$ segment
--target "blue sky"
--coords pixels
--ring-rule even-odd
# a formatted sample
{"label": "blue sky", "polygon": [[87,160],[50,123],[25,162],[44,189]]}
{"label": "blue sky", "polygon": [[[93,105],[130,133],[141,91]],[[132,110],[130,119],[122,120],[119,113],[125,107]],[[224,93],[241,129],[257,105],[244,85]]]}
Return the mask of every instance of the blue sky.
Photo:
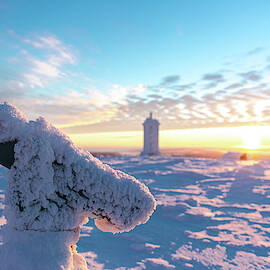
{"label": "blue sky", "polygon": [[162,1],[56,1],[14,1],[0,0],[0,57],[1,61],[0,70],[1,101],[9,101],[24,111],[30,119],[42,115],[69,134],[114,131],[132,131],[141,130],[141,123],[150,110],[160,119],[162,129],[172,129],[250,125],[266,125],[270,119],[270,52],[269,48],[270,40],[270,1],[257,0],[219,1],[210,0]]}

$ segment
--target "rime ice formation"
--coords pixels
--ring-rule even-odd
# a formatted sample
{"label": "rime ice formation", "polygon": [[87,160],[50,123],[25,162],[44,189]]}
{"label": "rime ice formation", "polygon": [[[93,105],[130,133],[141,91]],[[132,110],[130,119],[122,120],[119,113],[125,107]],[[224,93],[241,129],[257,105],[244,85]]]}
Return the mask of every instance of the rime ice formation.
{"label": "rime ice formation", "polygon": [[79,230],[75,231],[51,232],[42,232],[27,230],[29,231],[20,231],[8,228],[10,229],[4,230],[3,239],[5,243],[0,249],[0,269],[3,270],[88,270],[84,257],[76,252],[76,243],[79,238]]}
{"label": "rime ice formation", "polygon": [[137,225],[144,223],[148,220],[155,208],[155,201],[148,188],[133,177],[104,165],[90,154],[74,146],[72,142],[63,134],[51,125],[43,118],[27,122],[26,118],[15,108],[5,103],[0,105],[0,125],[1,131],[0,142],[16,140],[15,149],[15,161],[9,172],[9,180],[6,195],[6,209],[5,213],[8,223],[14,228],[20,230],[53,231],[73,230],[85,222],[89,216],[96,218],[96,225],[102,230],[114,232],[122,232],[131,230]]}
{"label": "rime ice formation", "polygon": [[[13,249],[17,247],[24,247],[30,244],[29,238],[42,247],[42,240],[46,239],[42,233],[49,233],[56,232],[61,233],[56,237],[58,241],[56,246],[63,244],[59,252],[58,260],[68,257],[62,269],[74,270],[85,269],[85,260],[81,261],[80,257],[76,252],[76,242],[70,242],[69,232],[73,235],[75,231],[79,231],[79,226],[86,222],[89,217],[95,218],[95,224],[100,230],[115,233],[129,231],[137,225],[145,223],[155,210],[156,202],[146,186],[134,178],[120,171],[114,170],[97,159],[87,152],[78,148],[63,134],[41,117],[35,121],[29,121],[14,107],[7,103],[2,103],[0,107],[0,143],[15,141],[14,154],[15,160],[8,173],[8,186],[6,192],[6,203],[5,213],[8,229],[4,238],[8,241],[0,254],[0,260],[7,262],[5,268],[9,270],[13,263],[8,253],[16,253],[13,258],[18,260],[16,270],[25,268],[20,268],[24,261]],[[47,266],[43,269],[49,270],[60,269],[55,263],[54,267]],[[44,245],[53,248],[49,243],[49,238]],[[49,250],[46,255],[50,261]],[[36,268],[32,265],[28,270]],[[70,260],[76,260],[71,265]],[[15,239],[12,235],[16,234]]]}
{"label": "rime ice formation", "polygon": [[23,114],[14,107],[12,106],[7,103],[2,103],[4,104],[0,104],[0,142],[12,141],[22,136],[23,136],[24,128],[26,124],[27,121]]}
{"label": "rime ice formation", "polygon": [[160,154],[159,149],[159,122],[155,119],[152,118],[152,113],[150,113],[149,117],[145,120],[143,124],[144,128],[144,148],[142,152],[141,151],[141,155],[156,155]]}

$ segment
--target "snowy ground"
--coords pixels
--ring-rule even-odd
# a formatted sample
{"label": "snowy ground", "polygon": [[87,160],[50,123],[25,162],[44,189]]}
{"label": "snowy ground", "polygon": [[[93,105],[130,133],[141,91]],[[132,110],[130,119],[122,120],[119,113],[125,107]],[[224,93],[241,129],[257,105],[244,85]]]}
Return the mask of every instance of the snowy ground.
{"label": "snowy ground", "polygon": [[[92,220],[82,228],[77,250],[86,257],[90,269],[115,269],[119,270],[162,269],[270,269],[270,161],[260,161],[262,162],[205,159],[164,157],[148,158],[125,156],[123,157],[104,158],[103,162],[110,164],[113,168],[122,170],[136,177],[148,186],[158,202],[158,207],[148,223],[137,227],[132,232],[115,235],[99,231],[94,225]],[[6,169],[0,166],[0,224],[4,224],[6,219],[2,216],[6,179]]]}

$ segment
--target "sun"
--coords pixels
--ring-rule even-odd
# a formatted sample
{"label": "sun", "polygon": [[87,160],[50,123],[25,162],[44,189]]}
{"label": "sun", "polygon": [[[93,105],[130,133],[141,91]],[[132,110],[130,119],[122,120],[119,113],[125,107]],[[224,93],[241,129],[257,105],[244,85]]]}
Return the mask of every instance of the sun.
{"label": "sun", "polygon": [[243,144],[240,146],[246,149],[258,149],[263,147],[261,143],[262,136],[259,131],[256,127],[244,127],[241,135]]}

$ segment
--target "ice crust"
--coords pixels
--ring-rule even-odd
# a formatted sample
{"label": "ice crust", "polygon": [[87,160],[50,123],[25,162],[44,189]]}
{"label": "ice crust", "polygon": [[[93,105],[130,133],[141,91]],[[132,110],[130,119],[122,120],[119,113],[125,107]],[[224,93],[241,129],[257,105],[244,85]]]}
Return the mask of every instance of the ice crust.
{"label": "ice crust", "polygon": [[28,121],[14,106],[4,102],[0,107],[0,142],[16,140],[15,149],[15,161],[8,173],[8,185],[6,193],[6,205],[5,214],[8,226],[18,230],[51,231],[72,231],[87,221],[89,217],[97,218],[95,222],[98,228],[104,231],[109,231],[114,233],[128,231],[132,229],[137,225],[147,222],[155,209],[156,203],[154,198],[146,186],[133,177],[112,168],[95,158],[89,153],[75,146],[70,139],[41,117],[34,121]]}

